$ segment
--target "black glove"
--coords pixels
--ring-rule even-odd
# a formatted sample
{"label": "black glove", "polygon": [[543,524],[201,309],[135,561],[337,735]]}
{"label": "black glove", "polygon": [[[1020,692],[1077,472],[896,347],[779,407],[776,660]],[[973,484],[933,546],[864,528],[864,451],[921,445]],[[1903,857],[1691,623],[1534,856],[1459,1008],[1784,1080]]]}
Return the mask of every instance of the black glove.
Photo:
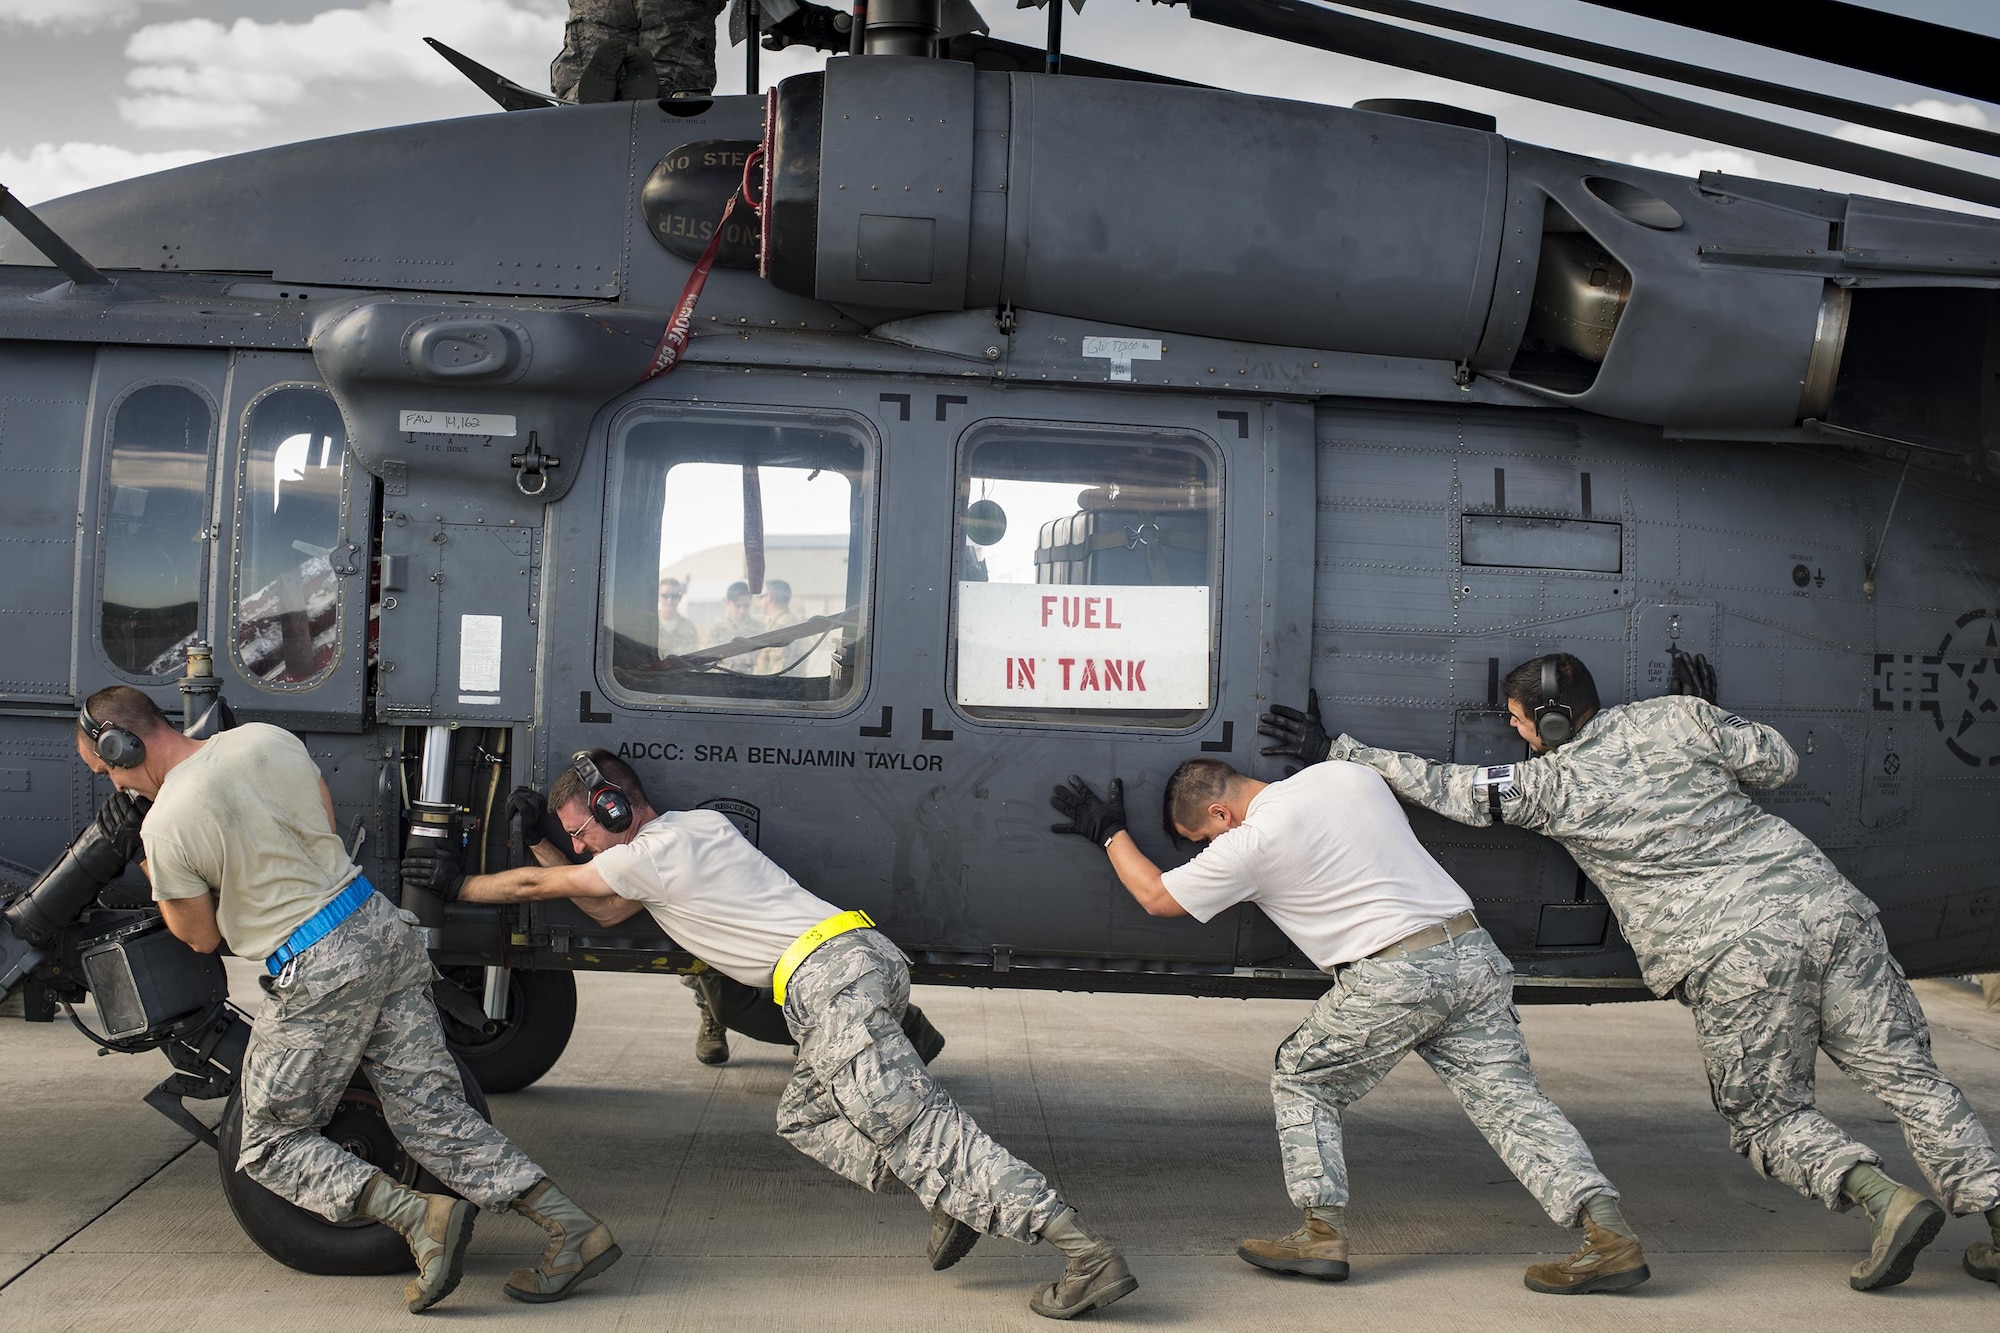
{"label": "black glove", "polygon": [[853,16],[806,0],[797,11],[770,27],[763,35],[762,45],[766,50],[779,51],[793,45],[805,45],[822,51],[844,53],[850,49]]}
{"label": "black glove", "polygon": [[518,817],[525,847],[532,848],[547,840],[547,817],[549,813],[545,798],[531,787],[521,786],[514,789],[507,799],[505,810],[507,825],[510,830]]}
{"label": "black glove", "polygon": [[418,888],[435,894],[447,903],[456,901],[465,878],[461,851],[450,838],[413,837],[400,863],[401,882],[404,888]]}
{"label": "black glove", "polygon": [[1081,777],[1072,775],[1067,785],[1055,788],[1050,804],[1069,822],[1051,825],[1051,832],[1076,834],[1088,838],[1102,848],[1118,833],[1126,830],[1127,824],[1122,795],[1122,779],[1113,779],[1109,785],[1107,797],[1100,798]]}
{"label": "black glove", "polygon": [[1284,705],[1277,705],[1260,717],[1259,732],[1278,743],[1263,748],[1260,753],[1265,756],[1282,756],[1296,759],[1307,766],[1324,761],[1330,751],[1331,739],[1323,726],[1316,691],[1309,690],[1308,706],[1304,712]]}
{"label": "black glove", "polygon": [[117,857],[120,868],[141,851],[141,825],[152,802],[122,790],[117,790],[99,809],[95,818],[95,827],[102,838],[106,855]]}
{"label": "black glove", "polygon": [[574,848],[574,841],[556,813],[552,810],[545,815],[542,828],[543,837],[547,845],[552,846],[571,864],[580,864],[589,859],[590,853],[579,855]]}
{"label": "black glove", "polygon": [[1669,646],[1672,667],[1667,689],[1669,694],[1697,696],[1711,703],[1717,701],[1717,688],[1716,673],[1706,657],[1700,654],[1690,656],[1676,646]]}
{"label": "black glove", "polygon": [[4,920],[16,936],[37,946],[46,946],[117,877],[140,846],[139,827],[151,802],[119,791],[100,810],[96,820],[84,827],[65,851],[26,892],[13,898],[5,907]]}

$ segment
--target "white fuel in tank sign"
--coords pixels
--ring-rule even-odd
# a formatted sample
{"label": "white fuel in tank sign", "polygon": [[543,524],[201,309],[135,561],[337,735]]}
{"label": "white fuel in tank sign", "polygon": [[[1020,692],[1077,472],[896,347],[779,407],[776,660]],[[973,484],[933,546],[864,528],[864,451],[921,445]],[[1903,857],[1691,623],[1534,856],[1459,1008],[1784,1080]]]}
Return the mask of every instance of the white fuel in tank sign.
{"label": "white fuel in tank sign", "polygon": [[1207,586],[1064,585],[960,582],[956,702],[969,706],[1100,709],[1112,708],[1199,709],[1210,704],[1210,590]]}

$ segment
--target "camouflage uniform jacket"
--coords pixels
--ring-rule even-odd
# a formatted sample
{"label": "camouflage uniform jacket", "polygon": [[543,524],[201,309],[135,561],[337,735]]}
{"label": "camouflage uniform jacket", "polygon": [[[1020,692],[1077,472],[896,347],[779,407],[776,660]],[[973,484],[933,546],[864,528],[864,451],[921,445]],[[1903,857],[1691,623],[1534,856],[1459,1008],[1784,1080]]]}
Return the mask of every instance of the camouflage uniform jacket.
{"label": "camouflage uniform jacket", "polygon": [[1608,900],[1653,992],[1668,995],[1688,973],[1761,923],[1810,901],[1843,900],[1864,917],[1877,910],[1797,828],[1755,805],[1743,788],[1779,786],[1797,773],[1798,756],[1779,733],[1692,696],[1667,696],[1601,710],[1562,747],[1523,763],[1499,766],[1453,765],[1366,746],[1342,735],[1328,756],[1366,764],[1380,772],[1399,797],[1464,824],[1489,826],[1495,800],[1504,823],[1541,832],[1562,844]]}

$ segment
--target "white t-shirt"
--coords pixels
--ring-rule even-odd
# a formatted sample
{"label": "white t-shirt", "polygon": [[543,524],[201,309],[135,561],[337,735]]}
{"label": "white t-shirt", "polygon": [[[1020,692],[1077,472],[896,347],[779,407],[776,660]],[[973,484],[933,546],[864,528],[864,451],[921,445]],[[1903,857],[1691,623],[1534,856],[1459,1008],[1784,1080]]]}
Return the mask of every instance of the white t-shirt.
{"label": "white t-shirt", "polygon": [[641,903],[677,944],[740,983],[769,989],[774,968],[786,949],[804,932],[842,910],[808,892],[746,839],[724,815],[708,809],[660,814],[627,843],[598,852],[590,863],[616,894]]}
{"label": "white t-shirt", "polygon": [[329,824],[319,785],[321,776],[303,742],[287,731],[267,724],[248,723],[215,735],[167,774],[141,830],[155,900],[188,899],[216,891],[219,931],[235,955],[259,961],[276,951],[298,926],[332,899],[360,873]]}
{"label": "white t-shirt", "polygon": [[1445,921],[1473,907],[1468,896],[1419,843],[1390,788],[1374,770],[1351,762],[1326,761],[1266,787],[1251,800],[1242,824],[1214,839],[1193,861],[1163,873],[1165,890],[1191,915],[1204,923],[1237,902],[1254,901],[1314,963],[1324,970],[1361,959],[1420,929]]}

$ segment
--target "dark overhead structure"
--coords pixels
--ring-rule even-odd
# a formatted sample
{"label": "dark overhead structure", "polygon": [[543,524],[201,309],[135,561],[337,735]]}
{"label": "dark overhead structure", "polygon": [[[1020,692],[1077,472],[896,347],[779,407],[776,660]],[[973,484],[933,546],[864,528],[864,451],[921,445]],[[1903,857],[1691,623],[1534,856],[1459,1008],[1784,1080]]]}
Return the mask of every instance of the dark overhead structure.
{"label": "dark overhead structure", "polygon": [[1784,3],[1689,3],[1685,0],[1587,0],[1594,5],[1726,37],[1988,102],[2000,102],[2000,39],[1837,0],[1788,0]]}
{"label": "dark overhead structure", "polygon": [[1550,65],[1346,14],[1298,0],[1190,0],[1190,12],[1198,20],[1628,122],[1994,207],[2000,209],[2000,180]]}
{"label": "dark overhead structure", "polygon": [[1552,54],[1634,72],[1882,130],[1913,138],[2000,157],[2000,135],[1980,128],[1845,99],[1656,56],[1408,0],[1338,0],[1344,7],[1372,12]]}

